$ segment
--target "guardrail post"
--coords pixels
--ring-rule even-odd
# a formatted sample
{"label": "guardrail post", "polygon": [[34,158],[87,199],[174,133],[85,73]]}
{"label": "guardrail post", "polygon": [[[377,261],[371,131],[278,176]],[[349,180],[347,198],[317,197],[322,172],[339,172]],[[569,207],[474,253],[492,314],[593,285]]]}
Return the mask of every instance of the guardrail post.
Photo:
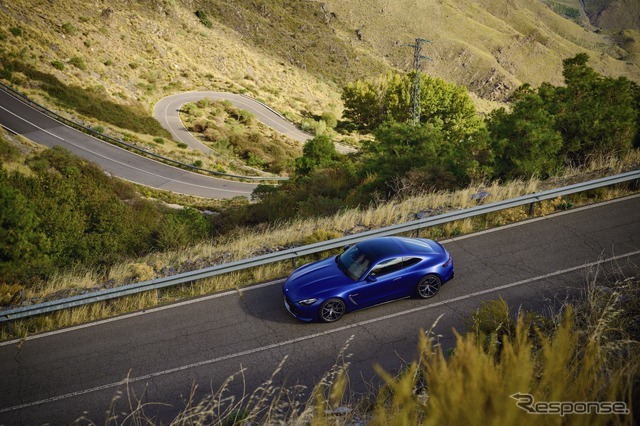
{"label": "guardrail post", "polygon": [[298,258],[294,257],[291,260],[292,264],[292,268],[294,271],[297,267],[297,259]]}
{"label": "guardrail post", "polygon": [[529,217],[533,217],[535,213],[535,202],[533,202],[529,204],[529,209],[528,213]]}

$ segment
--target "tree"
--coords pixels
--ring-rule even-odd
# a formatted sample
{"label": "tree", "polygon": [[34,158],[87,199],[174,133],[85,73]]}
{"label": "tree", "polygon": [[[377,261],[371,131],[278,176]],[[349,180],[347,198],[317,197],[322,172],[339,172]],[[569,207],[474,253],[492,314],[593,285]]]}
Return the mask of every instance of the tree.
{"label": "tree", "polygon": [[334,143],[329,136],[322,134],[324,135],[319,135],[306,142],[303,148],[303,155],[295,161],[297,175],[308,175],[313,169],[326,167],[337,160],[339,156],[335,149]]}
{"label": "tree", "polygon": [[[351,120],[363,129],[373,131],[385,121],[408,122],[411,118],[410,109],[413,74],[388,73],[373,79],[358,81],[345,87],[342,96],[345,106],[344,117]],[[465,88],[425,74],[420,74],[421,106],[421,123],[442,130],[444,138],[450,141],[464,139],[476,134],[484,129],[484,123],[477,113],[473,102]]]}
{"label": "tree", "polygon": [[365,130],[373,130],[385,120],[387,107],[385,103],[385,95],[388,85],[388,81],[392,76],[391,72],[373,79],[364,80],[359,80],[343,88],[342,97],[344,104],[344,108],[343,117],[349,119]]}
{"label": "tree", "polygon": [[558,156],[563,144],[561,135],[555,128],[555,119],[545,108],[545,104],[542,98],[528,85],[522,85],[513,95],[514,103],[513,110],[509,113],[503,108],[493,111],[488,118],[487,125],[493,144],[493,150],[496,160],[494,170],[497,177],[505,178],[530,177],[536,175],[546,177],[557,171],[562,164],[562,160]]}
{"label": "tree", "polygon": [[430,125],[413,126],[412,124],[389,121],[378,127],[375,133],[375,141],[371,142],[364,147],[365,157],[361,172],[362,177],[365,182],[360,188],[360,193],[370,198],[373,193],[377,193],[387,197],[393,196],[397,193],[393,183],[407,175],[412,171],[421,170],[429,175],[432,180],[431,185],[439,187],[450,187],[450,182],[456,180],[445,166],[449,153],[443,138],[442,132]]}
{"label": "tree", "polygon": [[555,92],[558,109],[556,119],[556,127],[562,135],[564,142],[563,152],[570,161],[582,163],[592,154],[607,154],[625,152],[633,147],[634,140],[637,136],[639,122],[638,117],[636,84],[623,77],[616,79],[602,76],[587,66],[588,56],[583,53],[563,61],[563,71],[566,87],[557,88]]}

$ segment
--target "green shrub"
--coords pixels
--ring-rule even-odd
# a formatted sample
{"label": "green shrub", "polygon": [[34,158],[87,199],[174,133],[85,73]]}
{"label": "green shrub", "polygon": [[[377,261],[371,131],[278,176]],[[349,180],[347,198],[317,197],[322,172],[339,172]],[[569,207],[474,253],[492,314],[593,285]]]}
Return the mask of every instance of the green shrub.
{"label": "green shrub", "polygon": [[326,112],[322,114],[321,119],[321,120],[325,122],[327,127],[333,129],[337,126],[338,122],[336,115],[332,112]]}
{"label": "green shrub", "polygon": [[320,242],[322,242],[343,237],[343,234],[332,230],[319,229],[312,232],[313,233],[304,237],[302,241],[304,245],[308,245]]}
{"label": "green shrub", "polygon": [[58,60],[56,60],[51,62],[51,65],[55,68],[62,71],[65,67],[64,63]]}
{"label": "green shrub", "polygon": [[234,112],[234,116],[238,121],[239,122],[243,124],[248,125],[254,122],[254,115],[248,111],[241,109],[236,109]]}
{"label": "green shrub", "polygon": [[73,56],[69,61],[70,64],[74,66],[83,71],[87,69],[87,67],[83,58],[79,56]]}
{"label": "green shrub", "polygon": [[203,166],[203,162],[201,160],[197,160],[193,162],[193,166],[196,167],[201,168]]}
{"label": "green shrub", "polygon": [[203,10],[196,10],[195,14],[203,25],[208,28],[212,28],[213,24],[212,23]]}
{"label": "green shrub", "polygon": [[17,27],[11,27],[9,30],[12,35],[16,37],[22,36],[23,35],[23,31],[21,28]]}
{"label": "green shrub", "polygon": [[176,212],[172,212],[164,216],[160,227],[157,234],[157,244],[160,248],[164,249],[183,248],[196,242],[201,240],[208,235],[209,227],[207,221],[200,212],[191,208],[186,208]]}
{"label": "green shrub", "polygon": [[156,137],[152,140],[156,143],[159,144],[164,144],[165,142],[163,138],[161,137]]}
{"label": "green shrub", "polygon": [[71,22],[67,22],[62,25],[62,29],[65,34],[72,35],[76,32],[76,29]]}
{"label": "green shrub", "polygon": [[92,127],[93,130],[98,133],[104,133],[105,131],[105,130],[104,126],[98,125]]}
{"label": "green shrub", "polygon": [[214,103],[212,99],[208,98],[204,98],[196,102],[196,105],[200,108],[204,108],[211,107],[213,104]]}
{"label": "green shrub", "polygon": [[178,148],[184,149],[188,148],[188,145],[184,143],[180,142],[178,142],[177,145]]}
{"label": "green shrub", "polygon": [[[19,149],[5,140],[4,138],[0,138],[0,160],[11,161],[15,160],[19,158],[21,154]],[[1,167],[1,161],[0,164]]]}

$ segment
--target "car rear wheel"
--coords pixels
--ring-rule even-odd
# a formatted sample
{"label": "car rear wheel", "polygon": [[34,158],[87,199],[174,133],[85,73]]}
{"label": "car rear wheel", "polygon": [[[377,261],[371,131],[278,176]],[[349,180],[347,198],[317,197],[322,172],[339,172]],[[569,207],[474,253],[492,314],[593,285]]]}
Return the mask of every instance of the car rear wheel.
{"label": "car rear wheel", "polygon": [[333,298],[327,300],[323,302],[320,308],[320,319],[324,322],[333,322],[338,320],[342,317],[345,312],[346,307],[343,301],[337,298]]}
{"label": "car rear wheel", "polygon": [[416,289],[418,297],[425,299],[431,298],[437,294],[441,286],[441,282],[440,278],[436,275],[430,274],[422,278],[417,285]]}

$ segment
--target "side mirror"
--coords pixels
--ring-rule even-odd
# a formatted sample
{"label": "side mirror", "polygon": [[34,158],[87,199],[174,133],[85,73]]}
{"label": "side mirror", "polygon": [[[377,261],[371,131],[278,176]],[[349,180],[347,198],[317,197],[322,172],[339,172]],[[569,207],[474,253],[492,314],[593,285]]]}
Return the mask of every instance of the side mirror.
{"label": "side mirror", "polygon": [[374,273],[371,273],[366,277],[366,281],[371,283],[376,282],[377,282],[377,278]]}

